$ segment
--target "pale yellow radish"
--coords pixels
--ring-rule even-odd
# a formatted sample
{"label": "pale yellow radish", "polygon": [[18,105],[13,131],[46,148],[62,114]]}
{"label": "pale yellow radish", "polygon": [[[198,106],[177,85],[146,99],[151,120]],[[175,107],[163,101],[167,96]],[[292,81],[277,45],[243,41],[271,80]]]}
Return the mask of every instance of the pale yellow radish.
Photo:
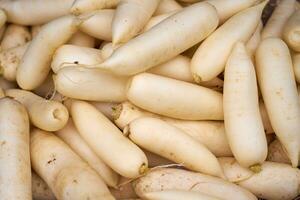
{"label": "pale yellow radish", "polygon": [[[76,31],[81,21],[75,17],[70,15],[69,15],[56,19],[47,24],[43,26],[41,30],[36,37],[34,37],[23,57],[18,67],[17,74],[17,81],[19,85],[22,89],[30,90],[34,89],[40,85],[46,78],[50,70],[50,63],[55,50],[63,44],[67,42]],[[60,34],[56,34],[58,29]]]}
{"label": "pale yellow radish", "polygon": [[90,12],[95,10],[99,10],[107,8],[111,8],[116,6],[119,4],[120,0],[75,0],[71,8],[71,13],[76,15],[81,14],[86,12]]}
{"label": "pale yellow radish", "polygon": [[87,34],[80,31],[77,32],[72,36],[68,42],[70,44],[84,47],[88,47],[93,48],[95,45],[95,38],[94,38],[91,36]]}
{"label": "pale yellow radish", "polygon": [[78,63],[79,65],[86,64],[93,64],[98,63],[103,61],[102,57],[101,56],[101,51],[97,49],[87,47],[83,47],[75,45],[71,45],[70,44],[66,45],[63,45],[58,48],[55,52],[52,58],[51,65],[51,67],[54,73],[56,73],[62,68],[68,66],[76,66]]}
{"label": "pale yellow radish", "polygon": [[25,1],[19,0],[15,1],[7,0],[2,0],[0,3],[0,7],[6,12],[7,16],[7,21],[13,23],[23,25],[38,25],[46,23],[56,18],[60,17],[69,13],[69,10],[74,0],[29,0]]}
{"label": "pale yellow radish", "polygon": [[[177,10],[170,12],[155,16],[150,19],[147,24],[146,24],[141,32],[145,32],[152,28],[153,27],[169,17],[179,11]],[[164,0],[160,1],[163,2],[163,1]]]}
{"label": "pale yellow radish", "polygon": [[242,11],[232,17],[221,26],[204,41],[199,47],[193,56],[191,63],[191,70],[194,78],[196,82],[208,81],[218,76],[222,72],[223,72],[228,58],[235,43],[239,41],[245,42],[249,40],[256,28],[260,21],[261,15],[267,1],[260,4]]}
{"label": "pale yellow radish", "polygon": [[222,94],[210,89],[200,86],[182,81],[181,81],[148,73],[142,73],[133,77],[128,84],[127,97],[132,103],[146,110],[166,116],[180,119],[195,120],[223,120],[223,111]]}
{"label": "pale yellow radish", "polygon": [[286,153],[282,147],[282,146],[279,140],[276,139],[269,145],[268,150],[268,155],[267,160],[269,161],[283,163],[289,164],[291,163],[289,158],[288,158]]}
{"label": "pale yellow radish", "polygon": [[135,190],[138,196],[143,198],[147,193],[151,192],[155,192],[169,190],[179,190],[200,192],[207,195],[225,200],[258,200],[255,196],[248,191],[234,184],[219,178],[211,176],[180,169],[164,168],[166,169],[159,169],[151,171],[145,176],[138,179],[134,184]]}
{"label": "pale yellow radish", "polygon": [[248,54],[244,43],[238,42],[233,48],[226,65],[224,79],[224,91],[223,95],[224,117],[225,130],[229,144],[234,156],[241,165],[245,167],[249,167],[257,164],[261,164],[267,157],[267,143],[262,120],[259,108],[258,92],[256,76],[254,66]]}
{"label": "pale yellow radish", "polygon": [[0,69],[2,76],[6,79],[10,81],[16,81],[16,79],[17,69],[23,56],[28,48],[28,47],[30,43],[27,43],[20,46],[14,47],[9,49],[3,50],[0,53]]}
{"label": "pale yellow radish", "polygon": [[262,31],[262,36],[261,34],[262,39],[264,39],[270,37],[282,37],[282,35],[283,29],[290,16],[294,13],[296,0],[281,0],[277,6],[268,20],[265,26]]}
{"label": "pale yellow radish", "polygon": [[112,40],[113,44],[125,43],[126,42],[137,35],[143,28],[152,16],[161,0],[121,0],[117,7],[112,23]]}
{"label": "pale yellow radish", "polygon": [[[173,126],[162,120],[155,118],[148,117],[144,117],[135,120],[129,124],[128,133],[124,132],[134,143],[149,151],[157,154],[184,166],[185,167],[191,170],[196,171],[215,176],[224,178],[224,175],[218,162],[215,156],[205,146],[186,134],[181,130]],[[176,144],[176,148],[174,148],[174,144]]]}
{"label": "pale yellow radish", "polygon": [[113,200],[115,199],[110,193],[107,187],[99,175],[85,162],[75,153],[71,149],[71,148],[56,136],[54,134],[37,129],[33,129],[31,132],[31,144],[30,146],[32,167],[35,171],[49,186],[55,195],[57,199],[64,200],[79,200],[86,199],[95,200],[102,199]]}
{"label": "pale yellow radish", "polygon": [[256,52],[256,68],[258,81],[263,98],[271,123],[276,135],[282,144],[295,168],[298,164],[300,149],[300,134],[298,134],[300,129],[300,105],[295,78],[294,78],[292,61],[288,47],[280,38],[267,38],[261,42]]}
{"label": "pale yellow radish", "polygon": [[219,198],[214,197],[198,192],[191,191],[175,190],[164,190],[166,191],[151,192],[147,193],[144,195],[147,200],[175,200],[173,199],[180,200],[222,200]]}
{"label": "pale yellow radish", "polygon": [[261,32],[263,27],[263,23],[261,22],[260,22],[257,27],[255,31],[249,40],[247,41],[246,46],[248,53],[250,57],[254,57],[255,52],[258,46],[261,41]]}
{"label": "pale yellow radish", "polygon": [[161,0],[155,12],[154,11],[154,15],[160,15],[168,13],[182,9],[182,6],[175,0]]}
{"label": "pale yellow radish", "polygon": [[122,77],[114,75],[102,70],[94,69],[89,69],[77,66],[69,66],[63,68],[57,72],[58,73],[52,77],[54,81],[56,90],[63,95],[67,97],[84,100],[95,101],[99,101],[120,102],[126,100],[126,87],[127,77]]}
{"label": "pale yellow radish", "polygon": [[31,172],[29,142],[29,121],[28,116],[25,108],[21,104],[16,101],[9,98],[0,98],[0,142],[1,146],[0,151],[0,198],[4,200],[32,200],[31,183]]}
{"label": "pale yellow radish", "polygon": [[283,29],[282,31],[282,35],[283,39],[291,49],[297,52],[300,52],[300,10],[296,11],[292,14],[285,24]]}
{"label": "pale yellow radish", "polygon": [[130,75],[142,72],[148,69],[164,62],[176,56],[206,38],[218,25],[218,18],[217,13],[214,7],[207,3],[196,3],[176,13],[146,32],[141,34],[120,47],[104,62],[98,65],[88,66],[89,67],[102,68],[117,74],[126,75]]}
{"label": "pale yellow radish", "polygon": [[293,54],[292,57],[293,64],[293,68],[295,76],[296,81],[300,84],[300,54]]}
{"label": "pale yellow radish", "polygon": [[[142,174],[144,174],[147,170],[148,163],[145,154],[133,143],[129,139],[122,135],[121,131],[108,119],[92,105],[86,102],[80,101],[72,101],[71,106],[71,112],[74,123],[78,131],[81,136],[99,157],[109,166],[115,171],[123,176],[130,178],[135,178]],[[101,140],[97,139],[101,137]],[[106,150],[111,149],[108,151]]]}
{"label": "pale yellow radish", "polygon": [[1,43],[1,50],[4,50],[12,48],[26,44],[27,42],[31,40],[31,35],[28,27],[20,25],[13,24],[9,24],[6,29],[2,40]]}
{"label": "pale yellow radish", "polygon": [[13,98],[21,103],[26,107],[31,123],[35,126],[44,130],[51,131],[56,131],[64,127],[68,121],[69,115],[67,110],[64,105],[59,102],[50,100],[46,100],[41,97],[36,95],[29,91],[17,89],[10,89],[5,91],[6,96]]}
{"label": "pale yellow radish", "polygon": [[103,114],[109,119],[112,121],[113,121],[113,111],[114,107],[118,104],[111,102],[99,102],[95,101],[93,102],[89,102],[94,106]]}
{"label": "pale yellow radish", "polygon": [[54,200],[56,199],[53,193],[49,187],[42,178],[37,175],[33,170],[32,172],[32,198],[35,200]]}
{"label": "pale yellow radish", "polygon": [[118,175],[101,160],[86,143],[79,134],[74,125],[72,121],[73,120],[69,120],[66,126],[62,129],[57,131],[55,134],[67,144],[71,147],[72,150],[91,166],[101,177],[108,186],[113,187],[117,187],[118,179]]}
{"label": "pale yellow radish", "polygon": [[110,41],[112,40],[112,26],[111,26],[113,18],[115,11],[110,9],[104,9],[102,10],[96,11],[89,16],[80,26],[80,30],[85,33],[91,36],[101,40]]}

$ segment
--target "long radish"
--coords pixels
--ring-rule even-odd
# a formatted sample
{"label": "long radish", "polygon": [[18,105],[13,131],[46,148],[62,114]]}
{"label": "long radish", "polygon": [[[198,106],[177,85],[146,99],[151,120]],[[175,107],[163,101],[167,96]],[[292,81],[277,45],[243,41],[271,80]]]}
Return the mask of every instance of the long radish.
{"label": "long radish", "polygon": [[146,193],[145,196],[147,199],[152,200],[175,200],[173,199],[180,200],[202,200],[220,200],[220,198],[218,198],[203,194],[199,192],[186,191],[176,190],[164,190],[166,191],[154,192]]}
{"label": "long radish", "polygon": [[26,44],[27,42],[31,40],[31,35],[29,31],[28,27],[19,25],[11,24],[9,24],[6,28],[3,38],[1,42],[1,50],[4,50],[12,48]]}
{"label": "long radish", "polygon": [[86,12],[90,12],[95,10],[99,10],[107,8],[111,8],[117,6],[120,1],[121,0],[75,0],[71,8],[71,13],[76,15],[81,14]]}

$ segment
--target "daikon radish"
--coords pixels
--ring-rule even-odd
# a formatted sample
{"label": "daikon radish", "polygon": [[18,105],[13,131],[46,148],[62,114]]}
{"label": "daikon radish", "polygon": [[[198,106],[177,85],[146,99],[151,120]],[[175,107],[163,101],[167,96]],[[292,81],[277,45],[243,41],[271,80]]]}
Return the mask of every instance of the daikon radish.
{"label": "daikon radish", "polygon": [[113,119],[113,110],[116,105],[117,105],[116,103],[108,102],[99,102],[95,101],[93,102],[89,102],[94,106],[103,114],[109,119],[112,121]]}
{"label": "daikon radish", "polygon": [[104,9],[102,10],[96,11],[87,19],[80,25],[80,30],[85,33],[91,36],[101,40],[110,41],[112,40],[112,28],[111,26],[113,18],[115,11],[110,9]]}
{"label": "daikon radish", "polygon": [[35,200],[54,200],[56,199],[53,193],[46,183],[45,183],[43,179],[41,179],[33,170],[32,173],[32,198]]}
{"label": "daikon radish", "polygon": [[282,33],[282,36],[284,40],[291,49],[297,52],[300,52],[300,13],[299,9],[297,12],[296,10],[287,21],[285,25],[284,26]]}
{"label": "daikon radish", "polygon": [[88,47],[93,48],[95,45],[95,38],[91,37],[93,36],[88,35],[85,33],[78,31],[80,32],[76,32],[71,38],[68,42],[70,44],[71,44],[84,47]]}
{"label": "daikon radish", "polygon": [[6,29],[2,40],[1,43],[1,50],[4,50],[12,48],[26,44],[27,42],[31,40],[31,35],[29,30],[28,27],[19,25],[11,24],[9,24]]}
{"label": "daikon radish", "polygon": [[[125,177],[130,178],[135,178],[142,174],[146,172],[148,168],[147,159],[144,153],[133,143],[124,136],[122,134],[118,128],[111,122],[100,112],[96,108],[90,104],[82,101],[72,101],[71,106],[71,112],[74,123],[80,135],[100,158],[115,171]],[[97,139],[101,137],[101,140]]]}
{"label": "daikon radish", "polygon": [[224,87],[223,101],[224,107],[224,121],[226,133],[229,144],[234,156],[241,165],[245,167],[250,167],[257,164],[261,164],[267,157],[267,148],[268,148],[263,124],[259,108],[258,91],[255,71],[254,66],[244,44],[238,41],[234,47],[228,59],[225,70]]}
{"label": "daikon radish", "polygon": [[31,123],[35,126],[44,130],[51,131],[56,131],[64,127],[68,121],[69,115],[67,110],[64,105],[59,102],[50,100],[46,100],[28,91],[17,89],[10,89],[6,91],[6,96],[11,97],[20,102],[26,107]]}
{"label": "daikon radish", "polygon": [[[155,153],[159,155],[175,162],[181,164],[185,167],[191,170],[196,171],[215,176],[224,178],[224,175],[218,162],[216,158],[204,145],[200,143],[196,140],[189,136],[179,129],[159,119],[148,117],[143,117],[135,120],[129,124],[128,133],[125,132],[132,141],[136,144],[142,147],[151,152]],[[176,148],[174,148],[174,144],[176,144]]]}
{"label": "daikon radish", "polygon": [[292,54],[293,68],[294,72],[296,81],[300,84],[300,54],[294,54],[293,56]]}
{"label": "daikon radish", "polygon": [[263,28],[261,37],[264,39],[270,37],[281,37],[282,35],[283,29],[290,16],[294,13],[295,9],[295,4],[296,0],[281,0],[277,6],[276,7],[264,28]]}
{"label": "daikon radish", "polygon": [[[63,44],[69,40],[73,33],[75,33],[81,21],[73,16],[69,15],[54,20],[47,24],[42,27],[42,29],[35,38],[34,37],[23,57],[18,67],[17,74],[17,81],[19,85],[22,89],[30,90],[34,89],[40,85],[46,78],[50,70],[50,63],[53,55],[56,49]],[[58,29],[60,34],[56,34]]]}
{"label": "daikon radish", "polygon": [[155,11],[157,7],[161,0],[121,0],[117,7],[113,20],[112,25],[112,40],[113,44],[125,43],[126,42],[137,35],[147,23]]}
{"label": "daikon radish", "polygon": [[120,199],[124,200],[137,198],[137,195],[136,195],[130,179],[123,177],[121,177],[119,183],[119,187],[117,189],[113,188],[110,188],[110,190],[113,195],[116,199]]}
{"label": "daikon radish", "polygon": [[15,1],[7,0],[3,0],[0,2],[0,6],[6,13],[8,22],[23,25],[38,25],[46,23],[56,18],[60,17],[69,13],[69,10],[74,0],[29,0],[25,1],[19,0]]}
{"label": "daikon radish", "polygon": [[57,49],[54,54],[52,59],[51,66],[52,70],[56,73],[62,68],[68,66],[73,66],[79,64],[79,65],[84,64],[93,64],[98,63],[103,61],[102,57],[101,56],[101,51],[97,49],[85,47],[82,47],[74,45],[63,45]]}
{"label": "daikon radish", "polygon": [[222,94],[210,89],[200,86],[185,82],[148,73],[141,73],[141,74],[134,76],[128,84],[127,97],[132,103],[146,110],[166,116],[180,119],[197,120],[223,120],[223,115]]}
{"label": "daikon radish", "polygon": [[251,56],[249,57],[254,57],[255,52],[261,41],[261,32],[263,27],[263,23],[261,22],[260,22],[257,27],[255,31],[249,40],[247,41],[246,46],[248,53]]}
{"label": "daikon radish", "polygon": [[169,190],[179,190],[200,192],[207,195],[218,198],[226,200],[258,200],[255,196],[248,191],[234,184],[218,178],[206,175],[185,170],[177,169],[166,168],[164,169],[159,169],[151,171],[145,176],[138,179],[134,184],[135,190],[138,196],[142,198],[149,192],[155,192]]}
{"label": "daikon radish", "polygon": [[104,9],[107,8],[111,8],[117,6],[120,1],[121,0],[75,0],[73,4],[71,9],[71,13],[76,15],[91,11]]}
{"label": "daikon radish", "polygon": [[25,108],[21,104],[14,100],[7,98],[0,98],[0,143],[1,147],[0,152],[0,195],[1,199],[6,200],[32,200],[31,183],[31,172],[29,142],[29,121],[28,116]]}
{"label": "daikon radish", "polygon": [[235,43],[239,41],[244,42],[248,41],[254,32],[256,28],[260,21],[261,16],[263,9],[268,1],[264,1],[264,2],[260,4],[242,11],[232,17],[221,26],[204,41],[199,47],[193,56],[191,63],[191,70],[194,78],[196,82],[208,81],[218,76],[222,72],[224,71],[225,65],[228,58]]}
{"label": "daikon radish", "polygon": [[110,193],[107,187],[99,175],[85,162],[75,153],[71,149],[71,148],[56,136],[54,134],[37,129],[33,129],[31,132],[31,141],[30,146],[32,167],[36,172],[49,186],[55,195],[57,199],[64,200],[79,200],[86,199],[95,200],[102,199],[113,200],[115,199]]}
{"label": "daikon radish", "polygon": [[4,78],[10,81],[16,81],[16,79],[17,69],[26,50],[27,50],[30,43],[26,43],[26,44],[8,49],[4,50],[0,52],[0,70]]}
{"label": "daikon radish", "polygon": [[86,143],[79,134],[74,125],[71,119],[69,121],[66,126],[62,129],[56,132],[56,135],[72,148],[72,150],[91,166],[101,177],[108,186],[113,187],[117,187],[118,179],[118,175],[101,160]]}
{"label": "daikon radish", "polygon": [[136,37],[120,47],[104,62],[100,64],[88,66],[89,67],[93,67],[105,69],[116,74],[125,75],[130,75],[139,73],[164,62],[181,53],[206,38],[218,25],[218,17],[214,7],[207,3],[197,3],[183,9],[155,26],[148,31]]}
{"label": "daikon radish", "polygon": [[175,1],[177,0],[161,0],[154,14],[155,15],[160,15],[168,13],[182,9],[182,6],[177,2]]}
{"label": "daikon radish", "polygon": [[152,200],[175,200],[173,199],[180,200],[203,200],[220,200],[222,199],[218,198],[203,194],[204,193],[190,191],[174,190],[164,190],[166,191],[154,192],[146,193],[145,196],[147,199]]}
{"label": "daikon radish", "polygon": [[268,155],[267,160],[269,161],[283,163],[289,164],[291,163],[286,153],[282,147],[282,146],[279,140],[275,139],[269,146],[268,151]]}
{"label": "daikon radish", "polygon": [[276,135],[282,144],[295,168],[298,164],[300,149],[300,136],[299,132],[300,128],[300,106],[296,83],[294,78],[292,60],[287,46],[280,38],[268,38],[263,40],[256,52],[256,67],[258,80],[264,101],[271,123]]}
{"label": "daikon radish", "polygon": [[67,97],[84,100],[96,101],[120,102],[126,100],[126,83],[128,78],[124,77],[116,76],[105,71],[96,69],[89,69],[81,67],[75,66],[68,66],[70,67],[65,67],[58,71],[56,75],[52,76],[54,81],[56,90],[63,95]]}

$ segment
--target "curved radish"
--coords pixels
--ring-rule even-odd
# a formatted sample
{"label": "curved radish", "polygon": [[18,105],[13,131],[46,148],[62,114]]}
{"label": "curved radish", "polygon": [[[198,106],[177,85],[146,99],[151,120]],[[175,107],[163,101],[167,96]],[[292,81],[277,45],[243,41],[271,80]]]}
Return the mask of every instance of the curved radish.
{"label": "curved radish", "polygon": [[104,9],[107,8],[111,8],[117,6],[120,1],[121,0],[75,0],[71,8],[71,13],[76,15],[91,11]]}

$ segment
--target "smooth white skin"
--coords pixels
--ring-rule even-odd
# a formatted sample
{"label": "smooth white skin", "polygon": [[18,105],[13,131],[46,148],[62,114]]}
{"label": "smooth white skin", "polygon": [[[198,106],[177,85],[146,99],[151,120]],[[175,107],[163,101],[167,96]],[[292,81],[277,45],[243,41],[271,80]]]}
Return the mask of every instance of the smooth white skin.
{"label": "smooth white skin", "polygon": [[175,1],[177,0],[161,0],[154,14],[154,16],[159,15],[165,14],[168,13],[182,9],[182,6],[177,2]]}
{"label": "smooth white skin", "polygon": [[75,66],[69,66],[65,67],[58,71],[56,75],[53,75],[53,78],[55,85],[56,90],[63,95],[70,98],[93,101],[97,101],[120,102],[126,100],[126,85],[128,78],[124,77],[116,76],[105,71],[96,69],[89,69],[81,67]]}
{"label": "smooth white skin", "polygon": [[17,89],[10,89],[5,91],[7,97],[11,97],[22,103],[26,108],[28,112],[29,117],[32,124],[37,127],[47,131],[55,131],[60,129],[64,127],[68,120],[69,116],[68,111],[62,103],[55,101],[50,100],[46,100],[28,91]]}
{"label": "smooth white skin", "polygon": [[1,146],[0,153],[0,193],[1,199],[6,200],[14,199],[15,200],[32,200],[31,183],[31,172],[29,142],[29,121],[28,116],[25,108],[21,104],[14,100],[7,98],[2,98],[0,101],[0,142]]}
{"label": "smooth white skin", "polygon": [[101,51],[97,49],[93,48],[77,46],[78,45],[73,45],[67,44],[69,45],[63,45],[58,48],[55,52],[52,59],[51,66],[52,69],[54,73],[56,73],[61,69],[67,66],[75,66],[78,64],[80,65],[85,64],[89,65],[90,64],[95,64],[101,62],[103,62],[103,59],[101,55]]}
{"label": "smooth white skin", "polygon": [[176,11],[166,13],[159,15],[155,16],[151,18],[150,19],[147,24],[146,24],[141,32],[145,32],[149,30],[153,27],[169,17],[174,14],[178,12],[178,10],[174,10]]}
{"label": "smooth white skin", "polygon": [[208,81],[218,76],[222,72],[223,72],[228,58],[235,43],[239,41],[244,42],[248,41],[254,32],[256,28],[260,21],[262,11],[266,3],[266,1],[258,5],[247,9],[240,12],[232,17],[221,26],[213,33],[202,43],[194,54],[191,63],[191,70],[194,78],[196,82]]}
{"label": "smooth white skin", "polygon": [[[19,65],[17,72],[17,81],[19,86],[23,89],[30,90],[34,89],[40,85],[46,78],[50,70],[50,63],[53,55],[56,49],[68,41],[71,37],[76,31],[81,21],[75,17],[70,15],[69,15],[56,19],[47,24],[43,26],[41,30],[36,37],[33,38]],[[57,34],[58,29],[60,34]]]}
{"label": "smooth white skin", "polygon": [[13,23],[23,25],[38,25],[48,23],[48,22],[64,15],[67,15],[72,4],[75,0],[34,0],[20,1],[2,0],[0,3],[0,8],[6,11],[7,17],[7,21]]}
{"label": "smooth white skin", "polygon": [[54,194],[53,193],[49,187],[42,178],[40,178],[33,170],[32,173],[32,198],[35,200],[54,200],[55,198]]}
{"label": "smooth white skin", "polygon": [[230,146],[234,156],[241,165],[245,167],[249,167],[253,165],[260,164],[267,158],[267,148],[268,148],[263,124],[259,108],[259,104],[257,84],[255,69],[251,59],[248,54],[244,43],[238,42],[234,47],[228,59],[225,70],[224,81],[223,99],[225,132]]}
{"label": "smooth white skin", "polygon": [[285,149],[294,167],[298,165],[300,149],[300,136],[299,132],[300,128],[300,104],[294,75],[292,62],[288,47],[280,38],[268,38],[263,40],[256,52],[256,67],[257,77],[262,95],[269,117],[271,123],[276,135]]}
{"label": "smooth white skin", "polygon": [[96,42],[95,38],[87,34],[80,31],[79,31],[75,33],[68,42],[70,44],[79,46],[84,47],[88,47],[93,48],[95,46],[95,42]]}
{"label": "smooth white skin", "polygon": [[297,52],[300,52],[300,12],[299,10],[294,12],[287,21],[284,26],[282,34],[283,39],[291,49]]}
{"label": "smooth white skin", "polygon": [[4,78],[10,81],[16,81],[16,79],[17,69],[22,58],[28,48],[28,47],[30,43],[26,43],[26,44],[1,51],[0,54],[0,70]]}
{"label": "smooth white skin", "polygon": [[[201,172],[210,175],[219,177],[224,178],[223,173],[217,159],[205,146],[186,134],[181,130],[173,126],[162,120],[155,118],[148,117],[144,117],[135,120],[129,124],[128,136],[134,143],[151,152],[155,153],[159,155],[175,162],[179,164],[183,164],[183,166],[191,170]],[[176,144],[176,147],[173,145]]]}
{"label": "smooth white skin", "polygon": [[72,120],[69,120],[66,126],[62,129],[57,131],[55,134],[67,144],[71,147],[72,150],[91,166],[101,177],[108,186],[113,187],[117,187],[118,181],[118,175],[101,160],[93,151],[82,138],[74,126]]}
{"label": "smooth white skin", "polygon": [[121,0],[117,7],[113,20],[112,25],[112,40],[113,44],[125,43],[138,34],[146,24],[149,20],[155,11],[157,7],[161,0]]}
{"label": "smooth white skin", "polygon": [[66,200],[76,200],[89,199],[93,200],[102,199],[113,200],[115,199],[110,193],[107,187],[99,175],[85,162],[75,153],[71,149],[69,146],[52,133],[43,131],[38,129],[33,129],[30,134],[31,138],[30,146],[32,167],[35,171],[49,186],[55,195],[57,199]]}
{"label": "smooth white skin", "polygon": [[248,191],[234,184],[219,178],[214,177],[207,175],[202,174],[180,169],[165,168],[151,171],[145,176],[142,177],[135,181],[134,184],[136,194],[142,198],[149,192],[155,192],[169,190],[179,190],[199,192],[214,197],[226,200],[258,200],[255,196]]}
{"label": "smooth white skin", "polygon": [[208,0],[204,1],[207,2],[213,5],[217,10],[219,16],[220,24],[224,23],[224,22],[232,16],[241,11],[253,5],[259,1],[257,0],[238,0],[240,1],[232,0]]}
{"label": "smooth white skin", "polygon": [[87,13],[90,15],[80,26],[80,31],[81,31],[93,37],[101,40],[110,41],[112,40],[112,23],[113,17],[115,13],[115,10],[107,9],[102,9],[104,10],[95,11],[95,12],[91,14]]}
{"label": "smooth white skin", "polygon": [[103,114],[109,119],[112,121],[113,121],[113,108],[117,105],[116,103],[108,102],[99,102],[95,101],[93,102],[89,102],[94,106]]}
{"label": "smooth white skin", "polygon": [[[81,101],[77,101],[73,100],[71,106],[71,112],[74,123],[80,135],[100,158],[115,171],[125,177],[131,178],[135,178],[139,176],[144,173],[147,168],[147,159],[145,155],[141,149],[140,149],[126,137],[122,135],[122,133],[115,125],[93,106],[91,104]],[[106,150],[111,149],[108,151]]]}
{"label": "smooth white skin", "polygon": [[282,147],[282,146],[279,140],[276,139],[269,145],[268,150],[268,155],[267,160],[269,161],[281,163],[291,164],[290,159],[288,158],[286,153]]}
{"label": "smooth white skin", "polygon": [[300,84],[300,54],[293,54],[292,57],[293,64],[293,68],[295,76],[296,81]]}
{"label": "smooth white skin", "polygon": [[71,9],[71,13],[76,15],[84,13],[102,9],[111,8],[117,6],[121,0],[75,0],[73,4]]}
{"label": "smooth white skin", "polygon": [[247,51],[249,56],[253,59],[254,59],[254,56],[255,52],[261,41],[261,33],[263,26],[262,20],[258,25],[255,31],[249,40],[247,41],[246,46]]}
{"label": "smooth white skin", "polygon": [[176,56],[206,38],[218,25],[218,17],[214,7],[207,3],[197,3],[183,9],[155,26],[146,32],[141,34],[120,47],[104,62],[90,67],[102,68],[110,71],[116,74],[125,75],[133,75],[151,68],[168,60]]}
{"label": "smooth white skin", "polygon": [[262,31],[262,36],[261,34],[262,39],[265,39],[269,37],[282,37],[282,32],[284,27],[290,16],[294,13],[295,9],[295,4],[296,0],[281,0],[277,6],[276,7],[271,16],[264,27]]}
{"label": "smooth white skin", "polygon": [[5,11],[2,9],[0,9],[0,26],[1,28],[6,26],[5,25],[7,18]]}
{"label": "smooth white skin", "polygon": [[31,35],[28,27],[20,25],[13,24],[9,24],[6,29],[2,40],[1,43],[1,50],[5,50],[11,48],[18,47],[16,46],[21,46],[25,44],[29,41],[31,40]]}
{"label": "smooth white skin", "polygon": [[223,109],[222,94],[210,89],[200,86],[182,81],[181,81],[148,73],[141,73],[141,74],[134,76],[128,84],[127,97],[132,103],[148,111],[149,111],[166,116],[179,119],[194,120],[223,120]]}
{"label": "smooth white skin", "polygon": [[174,190],[165,190],[167,191],[153,192],[147,193],[145,194],[145,198],[148,200],[175,200],[173,199],[180,200],[221,200],[220,198],[216,198],[208,195],[203,194],[199,192],[188,191]]}

